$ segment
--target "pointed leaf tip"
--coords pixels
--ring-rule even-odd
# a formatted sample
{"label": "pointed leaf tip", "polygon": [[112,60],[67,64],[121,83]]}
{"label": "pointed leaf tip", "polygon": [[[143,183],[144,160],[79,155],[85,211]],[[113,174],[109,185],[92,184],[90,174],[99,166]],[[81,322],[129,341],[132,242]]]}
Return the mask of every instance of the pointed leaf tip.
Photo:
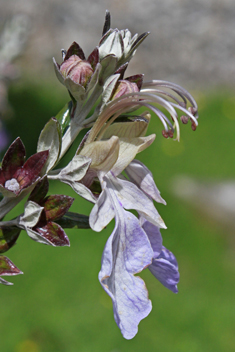
{"label": "pointed leaf tip", "polygon": [[61,226],[53,222],[48,222],[44,227],[38,228],[36,230],[41,236],[51,243],[51,245],[56,246],[70,246],[70,243],[68,238],[66,234],[62,228],[61,227]]}
{"label": "pointed leaf tip", "polygon": [[80,59],[85,60],[85,55],[82,49],[79,45],[78,43],[74,42],[73,42],[69,49],[67,51],[65,56],[64,61],[68,60],[72,55],[77,55]]}
{"label": "pointed leaf tip", "polygon": [[106,9],[105,20],[103,28],[102,35],[102,36],[105,35],[106,32],[110,29],[111,25],[111,16],[109,11],[107,10]]}
{"label": "pointed leaf tip", "polygon": [[74,200],[74,198],[68,196],[62,195],[51,195],[46,198],[46,199],[44,203],[44,208],[47,222],[52,220],[55,221],[61,218],[68,210],[71,206]]}

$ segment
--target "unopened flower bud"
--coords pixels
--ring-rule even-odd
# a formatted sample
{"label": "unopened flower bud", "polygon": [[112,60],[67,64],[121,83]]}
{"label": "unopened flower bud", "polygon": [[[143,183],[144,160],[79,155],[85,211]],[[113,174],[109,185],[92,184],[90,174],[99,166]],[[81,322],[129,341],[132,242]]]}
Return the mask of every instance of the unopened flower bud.
{"label": "unopened flower bud", "polygon": [[60,65],[60,72],[64,78],[64,79],[68,78],[72,79],[75,83],[82,85],[85,88],[90,79],[93,74],[93,70],[90,63],[87,61],[83,60],[76,55],[72,55]]}
{"label": "unopened flower bud", "polygon": [[129,80],[119,80],[117,84],[116,88],[111,99],[113,100],[122,96],[129,93],[139,92],[139,89],[136,83],[128,81]]}

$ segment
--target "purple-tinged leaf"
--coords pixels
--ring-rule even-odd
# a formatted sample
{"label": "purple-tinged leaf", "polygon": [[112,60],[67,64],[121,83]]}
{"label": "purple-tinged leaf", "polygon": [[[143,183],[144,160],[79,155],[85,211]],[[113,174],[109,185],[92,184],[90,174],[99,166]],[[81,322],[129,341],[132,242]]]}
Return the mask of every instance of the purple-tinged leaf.
{"label": "purple-tinged leaf", "polygon": [[0,228],[0,253],[3,253],[9,250],[16,242],[16,241],[18,238],[21,231],[22,230],[16,227],[7,227],[5,228]]}
{"label": "purple-tinged leaf", "polygon": [[138,75],[134,75],[126,78],[124,79],[130,81],[128,82],[136,83],[137,86],[139,90],[140,90],[142,86],[143,80],[144,75],[142,74],[136,74]]}
{"label": "purple-tinged leaf", "polygon": [[23,273],[15,266],[11,260],[10,260],[5,256],[0,256],[0,276],[7,275],[5,276],[9,276],[21,274]]}
{"label": "purple-tinged leaf", "polygon": [[131,50],[130,52],[133,53],[137,48],[150,33],[151,32],[146,32],[142,33],[141,35],[139,35],[137,39],[132,43]]}
{"label": "purple-tinged leaf", "polygon": [[101,46],[109,36],[113,33],[113,29],[109,29],[103,36],[100,41],[99,44],[99,46]]}
{"label": "purple-tinged leaf", "polygon": [[28,201],[30,200],[35,202],[39,204],[43,201],[47,194],[49,189],[49,182],[46,176],[39,181],[31,193],[28,199]]}
{"label": "purple-tinged leaf", "polygon": [[25,163],[22,169],[18,169],[18,170],[16,174],[16,178],[20,185],[21,190],[32,184],[38,178],[43,167],[48,157],[49,153],[48,149],[47,151],[43,151],[35,154],[30,157]]}
{"label": "purple-tinged leaf", "polygon": [[118,68],[118,70],[114,73],[116,74],[120,74],[120,79],[123,79],[124,75],[125,72],[128,66],[128,62],[124,64]]}
{"label": "purple-tinged leaf", "polygon": [[5,181],[13,178],[15,173],[19,167],[20,168],[24,163],[25,157],[25,148],[20,138],[18,137],[10,146],[7,151],[3,159],[2,163],[2,167],[0,170],[0,182],[3,186],[4,185]]}
{"label": "purple-tinged leaf", "polygon": [[167,288],[173,292],[176,293],[178,292],[177,285],[179,281],[179,276],[178,265],[175,257],[172,252],[171,252],[163,246],[162,248],[162,252],[161,253],[157,258],[153,259],[152,263],[148,268],[153,275]]}
{"label": "purple-tinged leaf", "polygon": [[74,200],[74,198],[68,196],[62,195],[51,195],[47,197],[43,203],[46,219],[47,221],[56,220],[57,220],[63,216],[68,210],[71,206]]}
{"label": "purple-tinged leaf", "polygon": [[35,230],[40,234],[40,236],[44,238],[48,241],[54,246],[69,246],[70,244],[69,240],[66,234],[60,225],[57,224],[53,222],[48,222],[45,226],[41,227],[37,227]]}
{"label": "purple-tinged leaf", "polygon": [[75,42],[73,42],[69,49],[67,51],[66,55],[64,59],[64,61],[68,60],[72,55],[77,55],[80,59],[85,60],[85,56],[83,51],[79,45]]}
{"label": "purple-tinged leaf", "polygon": [[87,60],[91,65],[92,69],[95,70],[97,63],[98,65],[99,59],[99,51],[98,47],[96,47],[89,56]]}
{"label": "purple-tinged leaf", "polygon": [[103,28],[102,35],[103,37],[110,28],[111,24],[111,16],[109,11],[107,10],[106,9],[105,20]]}

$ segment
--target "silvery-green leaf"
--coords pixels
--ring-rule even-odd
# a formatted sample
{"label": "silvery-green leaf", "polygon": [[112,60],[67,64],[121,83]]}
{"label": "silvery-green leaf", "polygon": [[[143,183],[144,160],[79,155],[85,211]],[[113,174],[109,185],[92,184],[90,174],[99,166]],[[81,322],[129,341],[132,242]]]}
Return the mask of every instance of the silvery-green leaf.
{"label": "silvery-green leaf", "polygon": [[69,179],[64,178],[60,178],[61,182],[68,184],[75,192],[85,199],[93,203],[96,203],[97,199],[96,198],[90,190],[85,186],[81,183],[79,182],[73,181]]}
{"label": "silvery-green leaf", "polygon": [[60,83],[62,83],[64,86],[64,78],[61,73],[59,69],[59,66],[55,59],[56,58],[53,58],[53,62],[56,75]]}
{"label": "silvery-green leaf", "polygon": [[42,211],[44,208],[32,201],[28,201],[25,206],[24,213],[19,219],[19,226],[26,228],[30,227],[31,228],[35,226],[38,222],[41,215]]}
{"label": "silvery-green leaf", "polygon": [[103,86],[107,78],[115,72],[117,64],[117,57],[116,57],[113,55],[109,55],[105,57],[100,61],[100,63],[102,67],[99,78],[100,77],[99,82],[100,80],[100,85]]}
{"label": "silvery-green leaf", "polygon": [[81,85],[76,83],[69,77],[65,79],[64,83],[67,88],[78,103],[79,104],[80,104],[85,100],[86,92],[85,88]]}
{"label": "silvery-green leaf", "polygon": [[59,179],[74,181],[80,181],[85,175],[90,165],[91,161],[92,160],[87,157],[82,155],[75,155],[71,161],[66,167],[61,170],[58,176]]}
{"label": "silvery-green leaf", "polygon": [[99,56],[101,60],[103,58],[110,54],[112,54],[116,56],[119,60],[122,56],[124,47],[122,37],[119,31],[111,29],[111,30],[107,32],[104,39],[99,47]]}
{"label": "silvery-green leaf", "polygon": [[103,88],[102,100],[102,104],[106,104],[109,101],[118,80],[120,76],[120,74],[114,74],[107,79]]}
{"label": "silvery-green leaf", "polygon": [[61,128],[59,123],[56,118],[51,118],[45,126],[41,133],[39,137],[37,148],[38,152],[42,151],[49,150],[49,156],[45,165],[45,173],[46,173],[52,168],[53,168],[59,158],[61,146]]}
{"label": "silvery-green leaf", "polygon": [[94,73],[91,78],[87,86],[86,90],[86,94],[92,90],[96,85],[98,81],[99,75],[102,68],[102,67],[99,62],[96,66]]}

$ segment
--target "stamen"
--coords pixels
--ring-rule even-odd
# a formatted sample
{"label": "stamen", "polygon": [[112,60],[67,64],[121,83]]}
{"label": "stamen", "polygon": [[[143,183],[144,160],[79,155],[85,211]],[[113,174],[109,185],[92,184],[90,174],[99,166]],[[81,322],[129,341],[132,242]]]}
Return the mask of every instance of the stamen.
{"label": "stamen", "polygon": [[195,131],[197,126],[194,121],[191,120],[192,124],[191,122],[191,127],[193,131]]}
{"label": "stamen", "polygon": [[7,180],[5,183],[5,188],[9,190],[14,192],[15,193],[19,191],[20,189],[20,185],[16,179],[14,178],[10,179],[12,180]]}
{"label": "stamen", "polygon": [[180,118],[182,123],[185,124],[187,124],[189,120],[189,117],[185,116],[181,116]]}
{"label": "stamen", "polygon": [[168,138],[169,137],[168,132],[169,131],[164,130],[163,129],[162,134],[164,138]]}

